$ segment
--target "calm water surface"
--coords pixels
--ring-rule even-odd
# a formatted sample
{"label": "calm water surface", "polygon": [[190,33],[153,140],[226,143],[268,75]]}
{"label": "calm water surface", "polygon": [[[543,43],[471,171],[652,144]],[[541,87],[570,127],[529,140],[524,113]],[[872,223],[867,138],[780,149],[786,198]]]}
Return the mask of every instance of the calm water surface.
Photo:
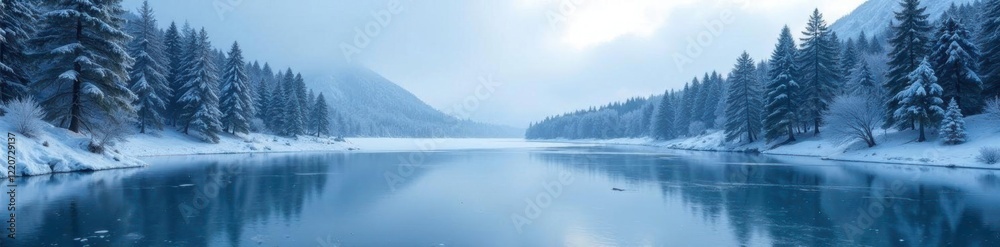
{"label": "calm water surface", "polygon": [[474,151],[241,155],[153,158],[147,168],[30,177],[18,180],[17,241],[3,240],[2,246],[272,246],[775,246],[1000,246],[1000,172],[992,171],[823,162],[816,159],[671,151],[629,147],[578,147],[570,148],[508,149]]}

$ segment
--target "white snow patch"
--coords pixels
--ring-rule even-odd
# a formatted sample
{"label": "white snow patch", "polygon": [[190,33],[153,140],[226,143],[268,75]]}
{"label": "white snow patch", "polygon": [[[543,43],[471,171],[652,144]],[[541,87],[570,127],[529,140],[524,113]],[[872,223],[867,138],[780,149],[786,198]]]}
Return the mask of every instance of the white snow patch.
{"label": "white snow patch", "polygon": [[917,133],[913,131],[877,131],[877,146],[869,148],[862,141],[842,142],[809,133],[797,135],[797,142],[783,146],[773,147],[760,141],[749,144],[734,144],[725,142],[723,131],[712,131],[704,135],[667,141],[659,141],[648,139],[578,140],[569,142],[626,145],[640,145],[664,147],[674,149],[705,151],[720,151],[735,152],[756,151],[773,155],[807,156],[830,160],[917,165],[946,166],[1000,169],[1000,165],[987,165],[976,160],[980,149],[987,146],[1000,147],[1000,123],[984,115],[965,117],[968,137],[968,142],[957,145],[944,145],[937,139],[937,131],[927,130],[929,141],[920,143],[916,142]]}
{"label": "white snow patch", "polygon": [[[113,151],[108,151],[103,154],[95,154],[85,150],[90,141],[86,136],[44,123],[40,131],[30,138],[14,131],[9,122],[5,118],[0,118],[0,132],[14,134],[14,151],[14,160],[16,165],[12,175],[17,176],[29,176],[61,172],[90,171],[131,167],[138,167],[145,166],[145,163],[122,153]],[[0,177],[7,177],[11,171],[0,172]]]}

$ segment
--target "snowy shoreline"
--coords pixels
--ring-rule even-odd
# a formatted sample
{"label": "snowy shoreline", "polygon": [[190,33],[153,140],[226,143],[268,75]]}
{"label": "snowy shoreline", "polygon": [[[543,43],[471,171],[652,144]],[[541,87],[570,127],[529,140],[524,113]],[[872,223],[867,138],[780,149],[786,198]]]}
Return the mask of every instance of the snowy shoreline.
{"label": "snowy shoreline", "polygon": [[863,163],[973,169],[1000,170],[1000,165],[991,165],[980,163],[976,158],[981,147],[1000,145],[1000,132],[986,116],[975,116],[967,119],[968,125],[969,141],[959,145],[943,145],[934,138],[926,142],[914,142],[914,133],[907,131],[902,132],[888,131],[877,134],[878,145],[870,149],[861,141],[843,142],[825,139],[821,136],[804,135],[795,143],[772,148],[761,142],[736,145],[725,143],[723,131],[713,131],[694,137],[664,141],[642,138],[599,140],[595,139],[573,140],[545,140],[543,141],[589,144],[646,146],[688,151],[743,153],[759,153],[765,155],[808,157],[822,160]]}

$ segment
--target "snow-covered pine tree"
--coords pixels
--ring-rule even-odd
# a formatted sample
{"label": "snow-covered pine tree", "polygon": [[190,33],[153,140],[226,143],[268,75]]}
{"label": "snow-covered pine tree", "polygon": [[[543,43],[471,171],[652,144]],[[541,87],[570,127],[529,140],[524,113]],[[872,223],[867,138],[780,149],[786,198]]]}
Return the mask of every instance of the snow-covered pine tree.
{"label": "snow-covered pine tree", "polygon": [[131,25],[133,39],[129,46],[129,52],[134,57],[135,61],[129,72],[130,78],[129,87],[138,98],[134,103],[137,113],[137,122],[141,133],[146,133],[147,128],[161,129],[165,122],[164,114],[172,92],[167,79],[165,75],[169,73],[169,69],[165,65],[169,62],[164,53],[164,46],[153,11],[146,0],[139,10],[139,20]]}
{"label": "snow-covered pine tree", "polygon": [[957,21],[953,19],[943,21],[937,35],[938,39],[935,44],[930,58],[932,62],[940,84],[944,89],[944,98],[957,100],[959,107],[963,110],[963,114],[970,115],[978,114],[981,110],[984,101],[982,97],[982,81],[978,74],[980,56],[978,46],[970,40],[969,32]]}
{"label": "snow-covered pine tree", "polygon": [[312,119],[308,116],[313,112],[312,109],[315,105],[316,101],[316,96],[312,89],[309,89],[308,92],[306,99],[306,104],[303,108],[303,112],[307,114],[305,114],[306,123],[309,123]]}
{"label": "snow-covered pine tree", "polygon": [[310,115],[311,117],[310,126],[311,124],[313,128],[313,132],[315,136],[319,137],[323,135],[331,136],[330,127],[330,116],[329,107],[323,94],[321,92],[315,100],[315,105],[311,108],[312,110]]}
{"label": "snow-covered pine tree", "polygon": [[725,127],[726,137],[726,141],[732,141],[740,139],[749,142],[754,142],[761,129],[760,113],[761,109],[760,94],[755,86],[755,65],[753,60],[748,53],[744,52],[739,58],[731,75],[729,82],[729,94],[726,100],[728,106],[726,113],[728,120]]}
{"label": "snow-covered pine tree", "polygon": [[28,43],[29,39],[35,32],[36,19],[37,15],[33,1],[1,0],[0,5],[4,5],[0,11],[0,102],[6,102],[29,94],[30,75],[28,66],[30,62],[28,57],[29,47]]}
{"label": "snow-covered pine tree", "polygon": [[269,100],[270,105],[266,108],[272,114],[267,117],[270,129],[276,134],[284,134],[287,127],[285,119],[287,114],[287,109],[285,97],[287,93],[283,82],[284,72],[279,72],[277,76],[276,82],[272,87]]}
{"label": "snow-covered pine tree", "polygon": [[856,38],[855,43],[856,48],[860,54],[870,54],[870,48],[871,50],[870,44],[868,40],[867,34],[862,30],[858,37]]}
{"label": "snow-covered pine tree", "polygon": [[706,128],[712,129],[716,128],[715,123],[716,116],[715,113],[719,106],[718,102],[722,95],[722,79],[717,71],[712,71],[712,75],[709,79],[710,83],[704,93],[705,95],[705,108],[701,116],[701,120],[705,125]]}
{"label": "snow-covered pine tree", "polygon": [[675,109],[672,103],[672,93],[668,90],[661,99],[657,108],[656,109],[655,117],[653,117],[652,130],[654,136],[653,137],[659,140],[669,140],[675,138],[675,134],[674,117],[676,116]]}
{"label": "snow-covered pine tree", "polygon": [[860,61],[860,67],[855,70],[853,82],[849,84],[848,94],[853,95],[860,96],[877,100],[882,103],[885,97],[882,87],[876,82],[873,74],[867,61]]}
{"label": "snow-covered pine tree", "polygon": [[764,127],[765,131],[765,138],[769,143],[784,136],[788,136],[787,142],[795,141],[794,126],[798,121],[797,115],[800,105],[799,97],[800,87],[795,79],[798,71],[795,61],[796,51],[795,44],[789,28],[785,26],[781,33],[770,60],[769,82],[765,90],[767,104],[765,108],[766,115]]}
{"label": "snow-covered pine tree", "polygon": [[[308,97],[307,93],[308,93],[306,85],[301,73],[296,73],[294,86],[296,99],[298,100],[301,108],[303,108],[299,110],[304,114],[302,116],[309,112],[305,110],[312,106],[308,104]],[[304,118],[303,121],[304,123]]]}
{"label": "snow-covered pine tree", "polygon": [[275,76],[271,68],[268,63],[265,63],[262,69],[260,79],[257,86],[257,99],[255,107],[257,110],[257,117],[261,119],[269,128],[274,126],[271,125],[274,115],[273,106],[274,102],[272,101],[274,90],[274,80]]}
{"label": "snow-covered pine tree", "polygon": [[988,0],[984,5],[986,9],[982,11],[982,26],[978,33],[980,34],[980,46],[983,50],[981,65],[982,73],[984,76],[984,92],[985,98],[991,98],[1000,97],[1000,0]]}
{"label": "snow-covered pine tree", "polygon": [[189,133],[193,130],[199,133],[203,139],[216,144],[219,140],[218,134],[223,131],[220,121],[222,114],[219,110],[219,96],[218,73],[213,58],[213,53],[207,32],[203,28],[198,35],[195,43],[190,47],[192,58],[182,77],[185,82],[181,89],[181,96],[179,100],[182,106],[180,118],[184,133]]}
{"label": "snow-covered pine tree", "polygon": [[943,143],[947,145],[957,145],[966,142],[967,136],[965,126],[965,122],[962,110],[955,99],[951,99],[939,129],[939,134]]}
{"label": "snow-covered pine tree", "polygon": [[692,123],[698,122],[702,122],[704,125],[703,118],[707,108],[708,97],[710,96],[712,88],[710,75],[706,72],[701,79],[701,84],[697,86],[696,97],[693,106],[691,114]]}
{"label": "snow-covered pine tree", "polygon": [[92,123],[120,112],[129,115],[136,114],[132,104],[137,97],[128,89],[128,66],[134,62],[125,49],[129,36],[122,30],[126,21],[121,17],[124,12],[119,0],[91,1],[67,0],[43,1],[43,7],[47,12],[41,15],[39,32],[31,42],[39,57],[40,69],[34,78],[34,87],[41,95],[42,103],[46,108],[50,119],[74,132],[80,132],[86,128],[96,127]]}
{"label": "snow-covered pine tree", "polygon": [[289,67],[284,74],[283,89],[283,93],[280,97],[283,102],[283,108],[279,108],[283,112],[281,122],[284,124],[281,130],[285,136],[296,136],[304,133],[304,125],[302,107],[300,98],[298,96],[298,78]]}
{"label": "snow-covered pine tree", "polygon": [[703,105],[701,92],[703,91],[703,81],[699,81],[696,76],[695,79],[692,83],[690,90],[690,98],[687,99],[691,101],[689,104],[690,108],[688,112],[687,112],[689,120],[688,125],[684,126],[678,126],[685,130],[681,133],[689,134],[689,136],[694,136],[700,133],[690,133],[690,125],[700,122],[700,117],[703,110]]}
{"label": "snow-covered pine tree", "polygon": [[[884,85],[888,95],[896,95],[905,90],[910,86],[908,75],[919,67],[922,60],[930,54],[929,41],[929,33],[931,29],[926,12],[926,7],[922,7],[920,0],[902,0],[900,4],[901,9],[895,13],[895,19],[898,24],[890,24],[892,37],[889,41],[892,47],[890,55],[888,78]],[[886,126],[896,126],[902,129],[910,129],[915,127],[915,123],[907,122],[899,125],[896,121],[900,119],[894,117],[895,111],[900,108],[899,100],[890,100],[887,105],[887,117]],[[878,38],[874,38],[872,42],[878,42]]]}
{"label": "snow-covered pine tree", "polygon": [[[861,57],[856,47],[857,45],[853,41],[849,41],[846,46],[842,55],[841,56],[841,72],[846,82],[852,73],[858,66],[859,61]],[[843,86],[840,93],[845,93],[849,92],[849,88]]]}
{"label": "snow-covered pine tree", "polygon": [[233,134],[250,132],[250,121],[255,115],[255,111],[249,81],[246,71],[243,55],[238,43],[234,42],[229,53],[221,88],[222,94],[220,98],[220,109],[222,114],[221,123],[224,130]]}
{"label": "snow-covered pine tree", "polygon": [[168,122],[176,124],[180,107],[177,103],[178,94],[176,95],[183,83],[180,79],[183,72],[182,63],[183,65],[184,48],[185,44],[180,32],[175,22],[171,22],[164,35],[164,55],[168,61],[165,65],[168,69],[167,78],[169,88],[174,92],[168,100],[166,114]]}
{"label": "snow-covered pine tree", "polygon": [[826,111],[835,94],[839,78],[839,62],[837,56],[839,49],[834,46],[835,41],[827,27],[822,14],[816,9],[811,16],[801,39],[801,51],[797,53],[797,62],[802,74],[800,82],[800,99],[805,115],[801,116],[802,120],[809,121],[813,126],[814,134],[819,135],[824,112]]}
{"label": "snow-covered pine tree", "polygon": [[910,85],[909,87],[895,95],[894,100],[899,102],[898,107],[894,112],[894,116],[897,120],[897,125],[904,125],[910,123],[918,124],[919,130],[919,135],[918,142],[926,141],[925,131],[927,126],[936,126],[944,115],[944,110],[940,106],[945,102],[940,98],[943,93],[942,87],[937,84],[937,78],[934,74],[932,67],[925,58],[918,67],[909,75]]}
{"label": "snow-covered pine tree", "polygon": [[[675,127],[674,133],[678,136],[686,136],[689,124],[693,121],[690,114],[694,98],[690,85],[692,84],[686,84],[685,85],[679,96],[680,100],[680,104],[678,104],[678,109],[676,112],[675,124],[674,129]],[[697,77],[691,82],[693,83],[697,81]]]}

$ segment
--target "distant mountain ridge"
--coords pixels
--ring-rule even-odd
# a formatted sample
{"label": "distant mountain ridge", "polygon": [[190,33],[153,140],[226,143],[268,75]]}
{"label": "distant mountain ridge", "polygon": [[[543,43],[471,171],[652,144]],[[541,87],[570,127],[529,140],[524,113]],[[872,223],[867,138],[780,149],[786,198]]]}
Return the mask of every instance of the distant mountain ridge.
{"label": "distant mountain ridge", "polygon": [[[833,23],[830,27],[835,32],[843,39],[858,37],[863,30],[867,35],[880,34],[888,29],[890,21],[894,20],[894,12],[899,9],[900,4],[900,0],[868,0],[850,13]],[[922,7],[926,7],[931,20],[935,20],[953,4],[963,4],[975,2],[977,0],[922,0]]]}
{"label": "distant mountain ridge", "polygon": [[348,136],[385,137],[522,137],[523,129],[464,120],[446,114],[428,105],[411,93],[375,72],[363,67],[346,67],[335,70],[331,79],[322,81],[316,88],[327,95],[334,111],[344,119],[343,130]]}

